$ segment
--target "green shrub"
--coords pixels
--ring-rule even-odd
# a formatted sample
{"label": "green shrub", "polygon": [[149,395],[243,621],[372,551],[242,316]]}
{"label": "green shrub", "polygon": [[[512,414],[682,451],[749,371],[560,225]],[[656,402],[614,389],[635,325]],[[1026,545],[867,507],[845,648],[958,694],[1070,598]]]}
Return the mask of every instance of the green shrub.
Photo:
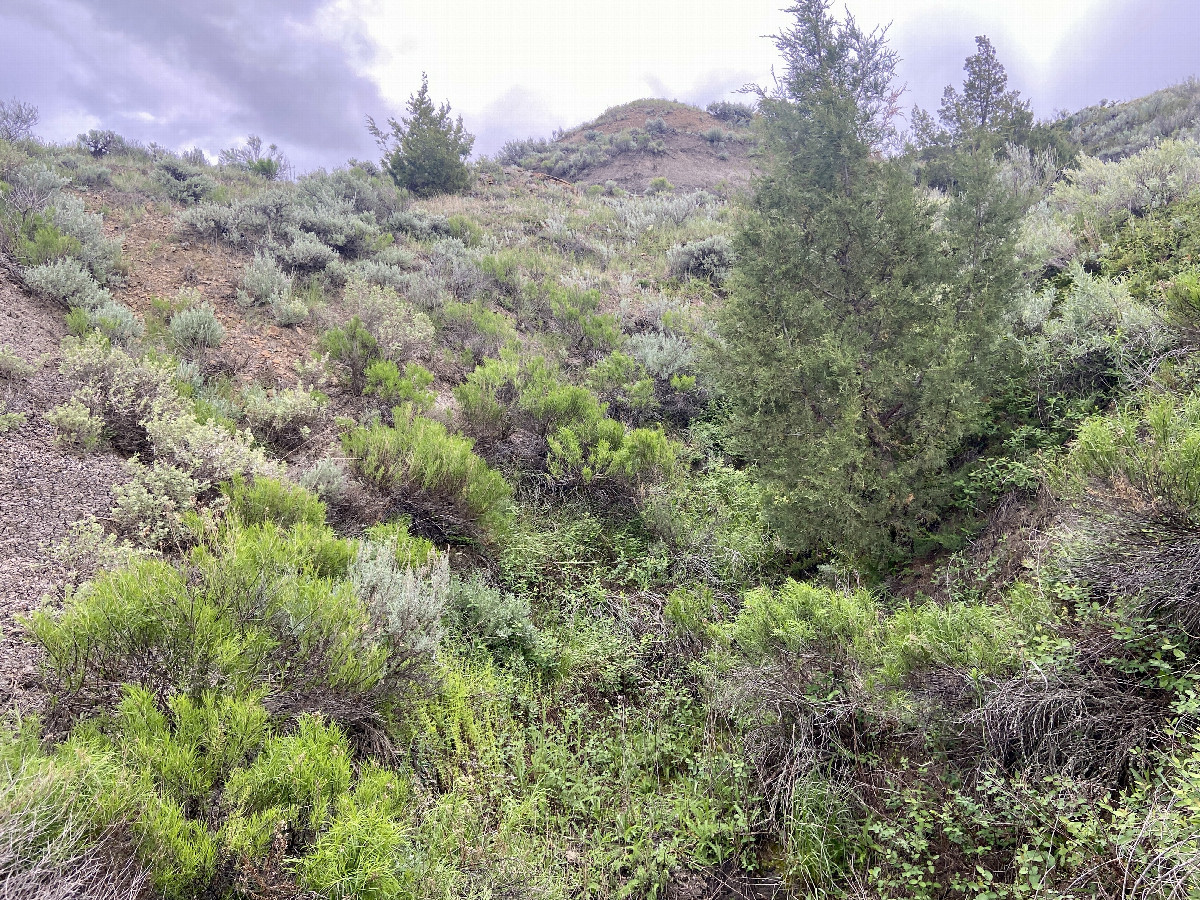
{"label": "green shrub", "polygon": [[23,426],[27,421],[27,417],[25,413],[7,412],[7,402],[0,401],[0,437],[10,431]]}
{"label": "green shrub", "polygon": [[157,462],[148,467],[134,458],[126,462],[130,480],[113,488],[114,504],[110,514],[114,524],[122,533],[136,541],[139,545],[152,548],[172,548],[181,546],[188,540],[190,533],[185,524],[185,516],[195,508],[197,495],[207,487],[173,466]]}
{"label": "green shrub", "polygon": [[14,232],[12,243],[12,256],[25,267],[35,267],[60,259],[78,257],[82,252],[82,246],[76,238],[63,234],[53,223],[52,215],[48,213],[35,213]]}
{"label": "green shrub", "polygon": [[252,385],[245,390],[242,397],[242,413],[246,424],[257,438],[264,443],[284,451],[295,450],[306,442],[320,418],[326,398],[318,392],[306,390],[302,385],[289,389],[272,389],[268,392],[258,385]]}
{"label": "green shrub", "polygon": [[39,360],[35,363],[28,362],[9,346],[0,344],[0,378],[10,381],[22,380],[28,378],[41,368],[45,358]]}
{"label": "green shrub", "polygon": [[452,581],[448,617],[462,634],[493,651],[516,652],[532,656],[537,648],[538,634],[530,618],[530,606],[527,598],[502,591],[488,584],[476,573],[468,579],[457,578]]}
{"label": "green shrub", "polygon": [[402,376],[398,366],[390,360],[376,360],[367,367],[364,393],[376,396],[385,404],[410,404],[419,411],[424,412],[431,408],[436,398],[432,391],[427,390],[433,382],[433,375],[425,368],[415,363],[406,363]]}
{"label": "green shrub", "polygon": [[349,488],[348,476],[340,463],[327,457],[318,460],[300,479],[300,486],[315,494],[325,502],[336,506],[345,499]]}
{"label": "green shrub", "polygon": [[217,183],[198,168],[179,158],[168,156],[160,159],[155,175],[168,199],[186,205],[196,204],[210,197],[217,189]]}
{"label": "green shrub", "polygon": [[674,185],[666,178],[662,176],[658,176],[651,179],[646,190],[646,194],[655,195],[670,192],[674,190]]}
{"label": "green shrub", "polygon": [[169,328],[176,346],[186,353],[194,357],[202,356],[206,350],[218,348],[225,337],[225,330],[217,319],[213,310],[207,303],[180,311],[171,318]]}
{"label": "green shrub", "polygon": [[715,235],[711,237],[674,246],[668,253],[668,272],[672,277],[681,278],[693,277],[707,280],[715,285],[720,285],[726,280],[732,271],[734,260],[733,248],[728,238],[721,235]]}
{"label": "green shrub", "polygon": [[90,310],[99,307],[109,300],[108,291],[100,287],[82,264],[74,258],[63,258],[34,267],[24,272],[24,279],[32,290],[46,298],[72,308],[78,307]]}
{"label": "green shrub", "polygon": [[239,475],[221,486],[222,493],[230,500],[230,512],[237,515],[242,522],[248,525],[255,525],[270,521],[288,530],[298,523],[306,523],[313,526],[325,525],[326,512],[325,505],[315,496],[303,487],[290,485],[278,479],[258,477],[247,480]]}
{"label": "green shrub", "polygon": [[471,183],[471,174],[464,161],[469,155],[475,138],[463,129],[461,117],[455,122],[451,120],[449,105],[444,103],[437,109],[429,98],[427,79],[423,76],[421,89],[407,103],[408,115],[400,120],[388,119],[389,132],[384,132],[369,118],[370,130],[385,151],[384,165],[396,184],[418,197],[427,197],[442,193],[462,193]]}
{"label": "green shrub", "polygon": [[307,834],[312,835],[325,827],[333,816],[335,800],[348,791],[352,779],[351,754],[345,736],[337,727],[324,724],[317,716],[301,716],[294,734],[278,737],[267,743],[251,765],[232,772],[225,786],[225,799],[238,814],[268,810],[284,810],[284,818],[293,821]]}
{"label": "green shrub", "polygon": [[355,315],[345,326],[332,328],[322,335],[320,345],[323,352],[327,353],[334,362],[343,368],[347,385],[353,390],[361,392],[365,384],[365,375],[368,365],[379,357],[379,346],[375,338],[364,326],[360,319]]}
{"label": "green shrub", "polygon": [[472,443],[464,438],[449,434],[441,423],[416,415],[411,408],[399,407],[394,412],[394,427],[354,428],[342,436],[342,444],[354,471],[377,488],[403,499],[453,531],[481,529],[485,534],[502,527],[507,518],[511,489],[502,476],[490,469],[472,450]]}
{"label": "green shrub", "polygon": [[98,446],[104,426],[103,420],[93,415],[88,407],[77,397],[73,397],[70,401],[55,407],[45,414],[45,420],[56,429],[55,439],[58,444],[90,451]]}
{"label": "green shrub", "polygon": [[253,260],[244,270],[241,282],[241,289],[238,296],[246,306],[262,306],[269,305],[279,299],[287,297],[292,287],[292,280],[285,275],[273,256],[268,253],[256,252]]}

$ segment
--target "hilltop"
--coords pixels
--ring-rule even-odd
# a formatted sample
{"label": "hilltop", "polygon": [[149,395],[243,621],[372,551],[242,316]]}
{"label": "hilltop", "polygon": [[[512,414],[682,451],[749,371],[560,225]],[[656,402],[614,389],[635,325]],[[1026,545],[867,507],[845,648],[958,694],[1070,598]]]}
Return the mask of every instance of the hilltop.
{"label": "hilltop", "polygon": [[593,120],[556,135],[552,141],[537,139],[509,142],[497,157],[503,162],[584,185],[612,185],[633,193],[644,193],[656,179],[664,179],[679,190],[741,188],[747,184],[754,168],[756,150],[749,107],[730,103],[710,104],[710,111],[673,101],[644,99],[612,107]]}

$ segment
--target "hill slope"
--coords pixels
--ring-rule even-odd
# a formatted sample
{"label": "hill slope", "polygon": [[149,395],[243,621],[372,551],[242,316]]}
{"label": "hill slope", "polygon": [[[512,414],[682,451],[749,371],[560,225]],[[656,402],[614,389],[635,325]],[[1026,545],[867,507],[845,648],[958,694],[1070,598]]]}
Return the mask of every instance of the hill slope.
{"label": "hill slope", "polygon": [[603,185],[610,181],[624,190],[643,194],[654,178],[664,178],[679,190],[713,189],[723,185],[734,188],[746,185],[754,169],[755,142],[749,126],[749,109],[745,109],[745,117],[719,119],[698,108],[671,101],[645,99],[610,108],[595,120],[557,136],[553,142],[535,140],[510,142],[498,157],[504,162],[581,184]]}

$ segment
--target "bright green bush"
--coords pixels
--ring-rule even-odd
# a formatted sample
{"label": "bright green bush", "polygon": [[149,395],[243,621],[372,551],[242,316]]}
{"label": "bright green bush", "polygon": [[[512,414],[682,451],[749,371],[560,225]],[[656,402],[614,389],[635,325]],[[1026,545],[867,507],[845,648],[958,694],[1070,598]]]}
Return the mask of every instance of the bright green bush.
{"label": "bright green bush", "polygon": [[303,487],[290,485],[278,479],[258,477],[247,480],[239,475],[229,482],[222,485],[222,493],[229,498],[231,513],[236,514],[246,525],[255,525],[270,521],[288,530],[299,522],[319,527],[325,525],[326,507],[319,499]]}
{"label": "bright green bush", "polygon": [[493,471],[473,452],[470,440],[448,433],[444,425],[416,414],[409,406],[394,409],[394,427],[379,425],[369,428],[355,428],[342,435],[342,445],[354,471],[377,488],[401,497],[438,521],[443,521],[452,528],[480,529],[486,534],[502,527],[507,518],[511,488],[501,475]]}
{"label": "bright green bush", "polygon": [[427,389],[433,384],[433,376],[428,370],[416,363],[406,363],[402,375],[398,365],[390,360],[376,360],[367,367],[364,393],[376,396],[385,404],[411,404],[418,411],[425,412],[431,408],[436,398],[433,392]]}
{"label": "bright green bush", "polygon": [[345,381],[351,389],[361,392],[365,383],[365,375],[367,367],[380,356],[378,342],[356,315],[344,326],[332,328],[322,335],[320,343],[321,350],[329,355],[330,359],[342,368],[345,374]]}

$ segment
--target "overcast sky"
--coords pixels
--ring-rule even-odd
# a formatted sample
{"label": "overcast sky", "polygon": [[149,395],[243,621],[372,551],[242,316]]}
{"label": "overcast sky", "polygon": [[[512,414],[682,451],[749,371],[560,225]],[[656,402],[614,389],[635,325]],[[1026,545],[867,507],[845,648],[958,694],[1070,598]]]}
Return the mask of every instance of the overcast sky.
{"label": "overcast sky", "polygon": [[[212,153],[253,133],[278,144],[300,170],[378,155],[362,124],[365,116],[399,115],[426,70],[434,100],[447,99],[477,137],[476,153],[492,153],[511,137],[544,136],[594,117],[611,105],[650,95],[696,103],[736,97],[737,87],[767,80],[776,55],[767,37],[788,21],[783,0],[436,0],[0,0],[0,99],[14,97],[36,104],[42,112],[41,137],[61,142],[90,127],[112,128],[129,137],[181,149],[197,145]],[[1132,98],[1200,73],[1200,0],[847,0],[860,25],[890,24],[910,102],[936,109],[944,85],[961,83],[963,59],[974,51],[974,35],[989,34],[1011,79],[1041,117],[1110,99]]]}

